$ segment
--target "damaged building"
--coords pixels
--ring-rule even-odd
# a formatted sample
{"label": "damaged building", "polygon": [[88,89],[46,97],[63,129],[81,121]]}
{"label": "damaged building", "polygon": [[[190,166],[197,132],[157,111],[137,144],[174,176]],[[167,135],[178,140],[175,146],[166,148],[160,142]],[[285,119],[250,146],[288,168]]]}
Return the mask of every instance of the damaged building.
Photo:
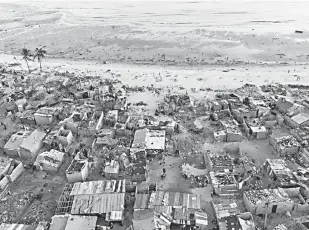
{"label": "damaged building", "polygon": [[216,172],[212,171],[210,172],[209,173],[210,181],[214,192],[215,194],[223,196],[232,196],[237,194],[238,192],[238,184],[233,174],[229,172],[228,173],[222,172]]}
{"label": "damaged building", "polygon": [[307,202],[307,198],[302,193],[302,191],[299,186],[295,188],[284,188],[286,189],[281,188],[271,189],[255,190],[245,191],[243,195],[243,199],[246,209],[253,214],[257,215],[260,214],[274,213],[295,212],[301,212],[309,210],[309,206]]}
{"label": "damaged building", "polygon": [[66,176],[67,180],[71,183],[82,181],[84,181],[87,179],[89,172],[89,163],[88,159],[73,159],[71,163],[66,171]]}
{"label": "damaged building", "polygon": [[16,181],[17,179],[25,170],[23,166],[22,162],[18,161],[13,159],[0,157],[0,189],[4,189],[7,185]]}
{"label": "damaged building", "polygon": [[234,164],[233,160],[230,156],[226,154],[222,155],[217,154],[205,153],[204,156],[205,164],[210,170],[220,172],[224,172],[228,171],[233,172],[235,167]]}
{"label": "damaged building", "polygon": [[274,150],[276,151],[277,155],[282,157],[288,155],[296,154],[299,153],[301,145],[298,142],[292,135],[286,134],[281,134],[279,135],[271,135],[270,138],[269,142],[272,147],[273,145]]}
{"label": "damaged building", "polygon": [[57,171],[58,171],[64,160],[65,153],[52,149],[50,151],[41,153],[37,156],[36,160],[34,163],[35,166],[41,170],[54,172]]}
{"label": "damaged building", "polygon": [[24,158],[25,159],[35,159],[37,156],[39,152],[39,151],[43,146],[43,141],[46,135],[46,133],[38,130],[34,130],[28,137],[24,139],[19,147],[20,151],[19,153],[20,157]]}
{"label": "damaged building", "polygon": [[19,148],[25,138],[26,139],[31,133],[31,131],[24,130],[24,131],[21,130],[11,136],[10,138],[3,148],[4,152],[8,155],[13,156],[18,156],[19,154]]}

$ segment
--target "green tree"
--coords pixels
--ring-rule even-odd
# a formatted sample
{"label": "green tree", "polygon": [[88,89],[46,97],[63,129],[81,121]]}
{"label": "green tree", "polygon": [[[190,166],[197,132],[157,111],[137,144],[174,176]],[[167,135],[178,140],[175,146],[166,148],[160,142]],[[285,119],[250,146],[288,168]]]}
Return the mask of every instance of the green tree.
{"label": "green tree", "polygon": [[46,53],[47,55],[47,51],[43,49],[46,47],[44,46],[40,48],[36,48],[35,50],[35,54],[33,60],[37,59],[40,65],[40,71],[42,71],[42,65],[41,65],[43,58],[45,58]]}
{"label": "green tree", "polygon": [[31,61],[33,60],[29,57],[32,57],[31,51],[29,49],[23,48],[22,51],[22,53],[21,53],[23,57],[21,58],[26,62],[28,69],[29,73],[31,72],[30,69],[29,65],[29,61]]}

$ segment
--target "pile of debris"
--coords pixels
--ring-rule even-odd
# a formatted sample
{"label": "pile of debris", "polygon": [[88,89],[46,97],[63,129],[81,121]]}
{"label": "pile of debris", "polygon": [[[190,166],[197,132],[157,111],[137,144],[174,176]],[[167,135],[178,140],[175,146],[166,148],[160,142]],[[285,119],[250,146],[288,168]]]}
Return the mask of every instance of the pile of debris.
{"label": "pile of debris", "polygon": [[190,187],[193,188],[200,188],[208,186],[209,180],[207,176],[206,177],[207,171],[206,169],[200,170],[202,169],[198,169],[186,163],[182,165],[181,166],[181,172],[183,177],[190,180]]}

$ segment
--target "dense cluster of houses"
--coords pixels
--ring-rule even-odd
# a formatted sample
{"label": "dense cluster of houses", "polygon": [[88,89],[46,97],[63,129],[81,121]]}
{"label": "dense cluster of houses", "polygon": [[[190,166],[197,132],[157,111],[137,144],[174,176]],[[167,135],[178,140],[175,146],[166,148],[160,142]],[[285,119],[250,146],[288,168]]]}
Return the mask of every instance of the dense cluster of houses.
{"label": "dense cluster of houses", "polygon": [[[75,82],[68,88],[68,80],[58,84],[50,82],[42,89],[55,98],[43,101],[30,99],[40,90],[31,88],[24,94],[33,96],[14,100],[9,98],[5,113],[18,123],[20,130],[10,136],[3,148],[4,156],[0,158],[0,198],[7,192],[6,188],[17,180],[27,168],[53,173],[57,173],[63,166],[66,182],[58,201],[49,229],[54,230],[84,229],[111,229],[114,223],[124,225],[127,205],[133,205],[133,220],[128,229],[140,230],[167,229],[209,229],[209,214],[202,207],[201,195],[189,193],[165,191],[155,183],[147,181],[150,161],[156,158],[160,158],[166,153],[171,141],[170,137],[181,130],[180,122],[162,116],[160,120],[141,112],[142,103],[129,104],[124,87],[116,90],[111,83],[106,83],[86,79]],[[227,144],[222,153],[207,152],[203,154],[207,175],[197,175],[205,180],[202,187],[210,185],[213,200],[212,205],[219,230],[256,230],[256,216],[274,214],[283,214],[289,216],[293,213],[302,213],[309,212],[309,169],[309,122],[308,103],[294,102],[276,93],[284,94],[280,88],[270,87],[263,88],[266,95],[255,92],[244,96],[233,93],[218,94],[216,100],[210,101],[205,114],[209,116],[208,124],[213,132],[213,139],[218,142],[239,142],[245,139],[261,141],[273,149],[274,159],[267,159],[259,166],[249,159],[238,146],[234,147]],[[168,94],[158,106],[154,114],[163,114],[171,116],[193,110],[194,103],[188,95]],[[2,229],[46,229],[41,223],[37,227],[15,224],[1,224]],[[274,229],[287,229],[299,222],[295,220],[278,226]],[[203,130],[203,125],[196,120],[194,131]],[[92,172],[100,174],[100,180],[90,180]],[[296,168],[291,166],[292,161],[303,167]],[[300,226],[304,226],[309,221],[302,220]],[[59,97],[57,91],[61,91],[63,97]],[[193,167],[186,163],[187,168]]]}
{"label": "dense cluster of houses", "polygon": [[[285,214],[289,216],[293,213],[297,215],[304,215],[309,212],[308,200],[308,152],[309,108],[305,102],[299,101],[292,101],[282,96],[278,96],[277,88],[269,86],[272,91],[266,91],[268,96],[256,92],[252,97],[247,95],[242,96],[236,94],[220,94],[216,100],[212,101],[209,107],[211,112],[210,120],[216,127],[213,132],[214,138],[217,142],[238,142],[244,138],[260,140],[272,147],[275,159],[267,159],[259,168],[254,165],[245,165],[245,160],[242,154],[232,157],[227,153],[218,155],[210,152],[204,154],[205,162],[210,171],[209,175],[213,193],[227,200],[238,200],[237,195],[242,195],[242,204],[247,212],[253,216],[264,215],[266,224],[268,214]],[[237,208],[235,203],[222,204],[214,204],[216,213],[225,207],[225,216],[232,216],[237,223],[237,215],[242,215],[243,210]],[[216,214],[219,223],[219,229],[233,229],[227,222],[220,218],[221,214]],[[294,229],[287,226],[293,226],[295,220],[285,224],[278,225],[275,229]],[[252,224],[250,228],[244,227],[238,227],[234,229],[255,229]],[[298,168],[292,163],[298,163]]]}
{"label": "dense cluster of houses", "polygon": [[[65,176],[68,183],[64,186],[58,202],[55,214],[50,225],[50,229],[57,230],[77,229],[73,227],[78,225],[80,229],[94,229],[98,227],[97,221],[101,218],[105,221],[106,226],[101,228],[111,228],[115,222],[123,224],[128,193],[125,188],[130,184],[136,185],[133,223],[130,227],[136,230],[149,229],[170,229],[172,225],[192,227],[203,229],[207,226],[207,214],[201,210],[201,200],[199,195],[185,193],[161,191],[156,187],[151,190],[145,182],[148,176],[148,160],[162,154],[166,149],[166,137],[171,135],[178,130],[177,122],[168,120],[158,121],[153,117],[138,113],[138,105],[128,106],[127,98],[123,96],[122,91],[116,91],[112,85],[104,85],[88,84],[84,82],[77,85],[79,90],[75,92],[70,92],[57,103],[34,105],[33,101],[24,99],[15,101],[6,112],[21,126],[21,130],[11,136],[3,148],[6,157],[1,157],[0,170],[1,179],[0,184],[1,192],[5,192],[5,187],[16,180],[26,168],[30,167],[34,169],[52,173],[57,173],[66,160],[70,161],[65,170]],[[190,104],[190,98],[185,95],[171,95],[165,98],[165,106],[169,107],[166,112],[171,113],[175,112],[177,107]],[[99,172],[104,180],[89,181],[89,175],[94,171]],[[83,144],[83,139],[91,140],[90,145]],[[17,157],[20,161],[12,159]]]}

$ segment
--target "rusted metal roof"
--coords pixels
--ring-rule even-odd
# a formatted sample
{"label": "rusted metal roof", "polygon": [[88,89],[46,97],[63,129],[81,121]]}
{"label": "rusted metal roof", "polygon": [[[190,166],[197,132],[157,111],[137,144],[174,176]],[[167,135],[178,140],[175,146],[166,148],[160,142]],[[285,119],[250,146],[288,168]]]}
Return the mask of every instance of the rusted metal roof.
{"label": "rusted metal roof", "polygon": [[95,194],[116,193],[125,193],[125,180],[102,180],[100,181],[79,182],[78,182],[74,184],[72,191],[70,195],[72,196],[77,195],[88,195]]}
{"label": "rusted metal roof", "polygon": [[150,198],[149,194],[136,194],[135,197],[134,209],[136,210],[137,209],[146,209],[148,208],[149,196]]}
{"label": "rusted metal roof", "polygon": [[177,193],[169,192],[157,191],[159,192],[153,192],[151,195],[149,203],[149,208],[156,206],[161,206],[182,207],[196,209],[200,209],[201,207],[201,203],[200,196],[196,194]]}
{"label": "rusted metal roof", "polygon": [[124,203],[125,193],[114,193],[112,194],[106,194],[84,195],[78,195],[74,197],[71,213],[72,214],[105,214],[114,211],[123,211],[124,209]]}

